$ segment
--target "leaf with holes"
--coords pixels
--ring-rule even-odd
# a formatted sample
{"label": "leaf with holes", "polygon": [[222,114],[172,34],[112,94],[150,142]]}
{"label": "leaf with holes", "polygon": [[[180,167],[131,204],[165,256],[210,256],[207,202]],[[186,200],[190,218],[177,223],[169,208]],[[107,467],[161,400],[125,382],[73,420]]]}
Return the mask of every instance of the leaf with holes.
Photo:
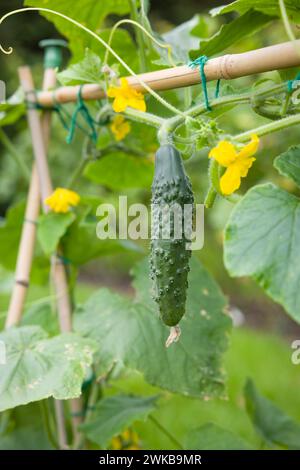
{"label": "leaf with holes", "polygon": [[169,331],[159,318],[157,307],[151,296],[152,285],[149,279],[148,259],[135,266],[133,273],[135,279],[133,284],[137,293],[135,301],[104,289],[98,291],[76,312],[74,328],[82,334],[95,340],[99,346],[97,357],[99,359],[98,370],[99,374],[107,372],[116,361],[132,369],[137,370],[144,374],[146,380],[152,384],[171,391],[188,395],[202,397],[218,396],[224,393],[224,378],[221,368],[222,356],[227,347],[231,321],[225,313],[225,300],[218,286],[199,262],[192,258],[187,301],[187,311],[180,324],[182,331],[180,341],[169,348],[164,347]]}
{"label": "leaf with holes", "polygon": [[44,330],[37,326],[26,326],[17,328],[11,328],[0,334],[0,339],[6,345],[6,364],[0,366],[0,411],[8,409],[50,397],[63,400],[78,397],[81,393],[81,387],[88,367],[91,366],[96,345],[93,341],[85,339],[74,333],[64,334],[48,339]]}

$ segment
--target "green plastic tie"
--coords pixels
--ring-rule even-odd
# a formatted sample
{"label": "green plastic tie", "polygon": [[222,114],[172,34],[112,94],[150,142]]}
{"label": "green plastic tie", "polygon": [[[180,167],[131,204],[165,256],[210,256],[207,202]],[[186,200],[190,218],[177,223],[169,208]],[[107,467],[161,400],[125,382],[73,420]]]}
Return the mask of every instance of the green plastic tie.
{"label": "green plastic tie", "polygon": [[195,68],[199,66],[199,71],[203,90],[205,102],[206,109],[211,112],[211,106],[210,108],[209,102],[207,86],[207,82],[204,70],[204,67],[208,60],[208,56],[203,55],[188,64],[189,67],[194,68]]}
{"label": "green plastic tie", "polygon": [[68,136],[67,136],[66,140],[69,145],[72,141],[74,136],[75,130],[77,123],[77,117],[80,113],[87,123],[91,130],[88,134],[95,143],[97,140],[97,133],[94,124],[94,120],[90,114],[88,109],[83,100],[82,95],[82,84],[79,88],[76,108],[75,109],[72,115],[71,120]]}
{"label": "green plastic tie", "polygon": [[293,85],[296,81],[300,80],[300,72],[296,75],[295,79],[291,80],[288,80],[287,83],[287,87],[288,93],[292,93],[293,89]]}
{"label": "green plastic tie", "polygon": [[220,94],[220,85],[221,79],[218,79],[217,82],[215,92],[215,98],[218,98]]}

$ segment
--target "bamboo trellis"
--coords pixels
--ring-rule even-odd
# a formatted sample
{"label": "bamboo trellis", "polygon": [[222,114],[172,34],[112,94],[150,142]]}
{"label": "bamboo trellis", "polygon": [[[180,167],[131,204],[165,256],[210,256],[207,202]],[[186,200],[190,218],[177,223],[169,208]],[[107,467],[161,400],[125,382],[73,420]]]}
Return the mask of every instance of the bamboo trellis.
{"label": "bamboo trellis", "polygon": [[[300,40],[283,43],[243,53],[237,54],[226,55],[208,60],[204,67],[204,70],[207,81],[222,79],[232,79],[259,73],[299,66],[300,64]],[[139,80],[141,80],[149,86],[153,91],[160,91],[179,88],[199,84],[201,80],[198,69],[192,69],[187,65],[177,67],[170,68],[134,76],[126,77],[130,85],[138,91],[145,91]],[[51,106],[57,103],[62,103],[75,102],[78,96],[79,86],[66,86],[55,89],[55,92],[43,91],[38,94],[38,102],[43,106]],[[105,92],[101,86],[96,84],[87,84],[81,87],[81,95],[84,100],[95,100],[105,97]]]}

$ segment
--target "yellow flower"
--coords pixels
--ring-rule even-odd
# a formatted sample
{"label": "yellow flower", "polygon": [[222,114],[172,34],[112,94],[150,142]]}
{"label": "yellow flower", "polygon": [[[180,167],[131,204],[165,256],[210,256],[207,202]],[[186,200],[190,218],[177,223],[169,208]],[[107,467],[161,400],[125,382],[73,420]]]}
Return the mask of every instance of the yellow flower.
{"label": "yellow flower", "polygon": [[113,450],[136,450],[140,449],[139,440],[139,438],[136,432],[128,428],[128,429],[124,430],[120,435],[113,437],[111,441],[110,448]]}
{"label": "yellow flower", "polygon": [[138,110],[145,112],[146,110],[146,106],[145,102],[144,95],[131,87],[130,86],[125,78],[120,78],[120,86],[116,87],[110,86],[107,91],[108,97],[114,98],[113,107],[114,112],[123,112],[127,107],[131,107]]}
{"label": "yellow flower", "polygon": [[56,188],[54,192],[49,197],[45,199],[45,203],[51,208],[53,212],[60,213],[66,213],[70,210],[71,206],[77,206],[80,201],[80,196],[76,192],[63,188]]}
{"label": "yellow flower", "polygon": [[212,149],[209,154],[209,158],[213,158],[223,167],[227,168],[220,180],[220,186],[221,192],[225,195],[230,195],[240,187],[242,177],[246,177],[249,170],[255,160],[253,157],[257,150],[259,145],[259,137],[254,133],[251,137],[251,141],[239,151],[237,151],[232,143],[228,141],[220,141],[217,146]]}
{"label": "yellow flower", "polygon": [[120,115],[116,115],[113,120],[110,126],[110,128],[114,135],[116,140],[119,141],[121,140],[130,132],[131,128],[130,124],[126,121],[125,121],[124,117]]}

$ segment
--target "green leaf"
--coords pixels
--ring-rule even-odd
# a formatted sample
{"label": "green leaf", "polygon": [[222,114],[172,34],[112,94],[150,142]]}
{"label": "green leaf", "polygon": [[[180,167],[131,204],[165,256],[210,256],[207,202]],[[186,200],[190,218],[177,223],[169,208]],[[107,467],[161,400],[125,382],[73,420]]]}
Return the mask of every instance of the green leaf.
{"label": "green leaf", "polygon": [[288,150],[277,157],[274,162],[274,166],[282,175],[292,179],[300,187],[300,145],[297,146],[291,146]]}
{"label": "green leaf", "polygon": [[105,448],[112,438],[117,435],[130,426],[137,420],[145,420],[152,411],[154,411],[157,397],[140,397],[120,394],[100,400],[96,405],[92,415],[89,421],[81,426],[81,428],[86,436],[101,447]]}
{"label": "green leaf", "polygon": [[300,275],[300,255],[299,251],[300,237],[300,220],[299,199],[271,184],[263,184],[249,190],[245,197],[237,204],[232,212],[225,231],[225,248],[224,255],[226,268],[232,276],[250,276],[258,282],[268,295],[283,306],[295,321],[300,322],[300,293],[299,289]]}
{"label": "green leaf", "polygon": [[50,303],[43,303],[37,302],[26,308],[21,320],[21,326],[35,325],[39,326],[45,330],[49,336],[54,336],[59,334],[59,326],[57,312],[52,309]]}
{"label": "green leaf", "polygon": [[0,222],[0,262],[2,266],[9,270],[14,270],[16,261],[18,247],[24,218],[25,204],[22,202],[15,205],[8,209],[5,221]]}
{"label": "green leaf", "polygon": [[[78,22],[95,32],[101,27],[106,17],[111,14],[124,15],[130,11],[129,0],[107,0],[103,1],[87,0],[81,0],[79,3],[72,0],[45,0],[41,6],[41,0],[25,0],[25,6],[45,7],[59,12],[71,17]],[[67,38],[71,49],[75,56],[80,55],[85,48],[90,46],[91,41],[95,41],[85,32],[68,21],[53,14],[43,12],[41,14],[54,23],[59,32]]]}
{"label": "green leaf", "polygon": [[50,212],[46,214],[41,215],[38,220],[38,228],[37,232],[39,241],[46,255],[50,255],[54,253],[62,236],[66,233],[67,229],[75,219],[76,217],[74,213],[70,211],[71,212],[65,213],[56,213]]}
{"label": "green leaf", "polygon": [[21,406],[16,408],[10,412],[9,421],[6,432],[2,434],[0,432],[0,450],[48,450],[52,449],[44,428],[39,403],[33,403],[26,406]]}
{"label": "green leaf", "polygon": [[71,65],[63,71],[57,74],[58,81],[64,85],[73,85],[87,83],[97,83],[99,84],[103,82],[103,74],[101,69],[102,65],[101,60],[98,55],[86,48],[84,58],[79,62]]}
{"label": "green leaf", "polygon": [[0,365],[0,411],[12,408],[21,405],[51,397],[63,400],[78,397],[81,392],[81,386],[85,376],[87,368],[92,364],[92,354],[95,349],[95,345],[92,341],[84,339],[74,333],[64,334],[48,339],[46,334],[39,326],[26,326],[17,328],[11,328],[0,334],[0,340],[6,344],[6,365]]}
{"label": "green leaf", "polygon": [[118,190],[132,188],[150,188],[152,182],[154,169],[153,162],[146,158],[142,157],[137,157],[128,155],[122,152],[118,152],[116,153],[111,153],[97,161],[89,163],[84,171],[84,175],[92,181],[98,184],[101,184],[109,188]]}
{"label": "green leaf", "polygon": [[69,228],[66,235],[62,238],[62,243],[64,258],[76,266],[79,266],[99,257],[117,253],[128,249],[137,250],[137,246],[129,240],[109,239],[102,240],[97,238],[96,229],[97,221],[96,217],[93,217],[94,220],[89,222],[83,222],[75,221]]}
{"label": "green leaf", "polygon": [[0,126],[4,126],[13,124],[21,118],[25,113],[24,95],[21,90],[17,90],[11,97],[9,97],[7,101],[0,103]]}
{"label": "green leaf", "polygon": [[218,286],[198,261],[192,259],[187,302],[187,312],[180,324],[182,331],[180,341],[169,348],[165,348],[165,342],[170,330],[159,319],[157,307],[151,296],[152,284],[149,279],[148,259],[139,263],[133,272],[135,280],[134,285],[138,294],[135,301],[103,289],[95,293],[82,307],[75,316],[74,329],[96,340],[99,346],[98,356],[99,360],[99,373],[105,373],[117,361],[132,369],[137,370],[144,374],[146,380],[152,384],[171,391],[193,396],[205,397],[223,394],[223,374],[221,370],[221,357],[227,347],[227,336],[230,330],[231,320],[225,313],[225,300]]}
{"label": "green leaf", "polygon": [[247,37],[256,32],[268,24],[272,19],[270,16],[254,10],[248,10],[245,14],[222,26],[218,32],[208,39],[200,39],[199,49],[191,51],[190,55],[194,59],[200,55],[204,54],[210,57],[223,51],[237,42]]}
{"label": "green leaf", "polygon": [[[250,9],[254,9],[262,12],[269,15],[274,16],[280,16],[280,10],[278,0],[237,0],[229,4],[214,8],[211,11],[212,16],[228,13],[233,11],[237,11],[238,13],[242,14]],[[285,6],[290,17],[294,22],[300,22],[300,6],[298,0],[285,0]]]}
{"label": "green leaf", "polygon": [[249,444],[239,437],[235,435],[229,431],[222,428],[212,423],[207,423],[199,428],[191,430],[186,439],[186,444],[185,448],[195,450],[250,450],[251,448]]}
{"label": "green leaf", "polygon": [[[198,41],[197,37],[192,34],[192,31],[198,27],[199,23],[203,24],[202,23],[203,20],[201,16],[197,14],[189,20],[172,29],[172,30],[162,35],[162,38],[165,43],[172,46],[172,57],[173,61],[177,64],[186,64],[189,60],[189,51],[197,47],[198,45]],[[160,54],[161,58],[153,62],[159,65],[166,65],[170,66],[170,62],[167,51],[157,46],[155,46],[156,51]]]}
{"label": "green leaf", "polygon": [[269,400],[259,394],[252,381],[248,379],[245,385],[244,392],[246,403],[247,411],[256,429],[266,441],[267,443],[281,446],[293,450],[300,450],[300,425],[294,421]]}

